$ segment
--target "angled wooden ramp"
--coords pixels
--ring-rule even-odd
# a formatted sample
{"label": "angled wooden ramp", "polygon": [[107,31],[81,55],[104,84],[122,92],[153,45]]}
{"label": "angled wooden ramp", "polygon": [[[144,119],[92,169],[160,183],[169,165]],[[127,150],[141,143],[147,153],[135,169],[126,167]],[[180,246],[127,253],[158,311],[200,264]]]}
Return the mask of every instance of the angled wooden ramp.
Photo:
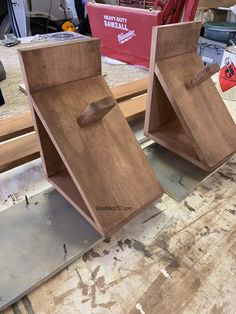
{"label": "angled wooden ramp", "polygon": [[209,77],[218,70],[217,66],[213,65],[209,68],[204,68],[201,60],[196,51],[201,27],[201,23],[195,22],[189,22],[187,23],[175,24],[157,27],[153,28],[151,56],[150,61],[150,71],[148,91],[148,102],[146,110],[145,123],[145,134],[163,146],[207,171],[214,170],[227,160],[236,150],[236,126],[212,81]]}
{"label": "angled wooden ramp", "polygon": [[41,153],[48,179],[55,187],[98,231],[104,235],[108,235],[125,223],[143,208],[148,206],[161,197],[163,192],[159,182],[139,146],[129,126],[114,99],[110,90],[101,74],[100,42],[96,39],[78,40],[64,44],[51,45],[44,47],[19,50],[25,83],[34,119],[35,128],[40,142]]}

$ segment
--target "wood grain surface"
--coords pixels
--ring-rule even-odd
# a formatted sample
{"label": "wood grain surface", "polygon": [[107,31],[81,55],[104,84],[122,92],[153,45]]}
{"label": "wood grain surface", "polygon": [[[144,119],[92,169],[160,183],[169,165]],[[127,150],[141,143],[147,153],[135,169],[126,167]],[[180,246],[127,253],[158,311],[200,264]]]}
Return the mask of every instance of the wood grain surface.
{"label": "wood grain surface", "polygon": [[[45,50],[38,46],[30,48],[20,48],[22,59],[28,61],[24,71],[31,74],[25,81],[26,89],[31,92],[45,88],[59,85],[64,83],[71,82],[91,76],[101,74],[101,55],[96,53],[100,47],[100,41],[96,39],[85,39],[80,42],[79,46],[75,51],[74,45],[77,40],[67,42],[66,50],[63,43],[54,43],[45,45]],[[40,57],[41,62],[38,61]],[[85,50],[88,53],[84,53]]]}
{"label": "wood grain surface", "polygon": [[33,131],[34,129],[31,116],[29,112],[25,112],[27,113],[22,113],[15,116],[11,118],[2,119],[0,123],[0,142],[2,142],[10,139]]}
{"label": "wood grain surface", "polygon": [[0,173],[11,169],[25,163],[40,157],[39,151],[38,147],[35,133],[30,133],[22,137],[20,137],[14,140],[14,142],[10,141],[5,142],[1,144],[0,145],[0,154],[1,158],[0,165]]}
{"label": "wood grain surface", "polygon": [[146,76],[145,78],[137,80],[135,80],[131,82],[119,85],[115,87],[111,88],[112,93],[117,102],[120,102],[129,99],[129,98],[138,96],[147,92],[148,79]]}

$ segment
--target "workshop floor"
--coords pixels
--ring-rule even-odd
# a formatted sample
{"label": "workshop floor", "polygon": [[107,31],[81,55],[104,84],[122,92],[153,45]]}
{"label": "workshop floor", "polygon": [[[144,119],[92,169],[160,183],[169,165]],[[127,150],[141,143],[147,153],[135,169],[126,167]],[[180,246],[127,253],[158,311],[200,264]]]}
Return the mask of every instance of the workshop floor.
{"label": "workshop floor", "polygon": [[[19,302],[3,312],[3,314],[22,314],[26,313],[49,314],[71,314],[134,313],[138,314],[205,313],[235,313],[236,305],[236,178],[236,159],[235,157],[180,203],[165,194],[162,200],[154,206],[145,210],[125,226],[74,263],[25,297]],[[41,191],[49,186],[43,175],[40,158],[39,159],[0,175],[0,211],[24,199],[25,194],[32,195]],[[8,79],[1,84],[7,104],[0,108],[0,117],[10,116],[18,112],[27,110],[26,96],[18,91],[18,84],[22,82],[19,71],[19,64],[14,51],[0,47],[0,57],[7,71]],[[147,76],[146,70],[126,65],[110,65],[103,63],[103,71],[110,86]],[[236,121],[236,102],[227,102],[228,108]]]}

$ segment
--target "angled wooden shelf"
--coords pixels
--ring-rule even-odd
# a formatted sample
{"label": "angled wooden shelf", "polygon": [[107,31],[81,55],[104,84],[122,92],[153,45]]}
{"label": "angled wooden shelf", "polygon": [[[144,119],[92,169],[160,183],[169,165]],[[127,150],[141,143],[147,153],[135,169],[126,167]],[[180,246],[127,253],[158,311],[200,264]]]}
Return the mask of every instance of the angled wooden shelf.
{"label": "angled wooden shelf", "polygon": [[197,22],[189,22],[184,23],[161,26],[153,28],[148,93],[148,97],[144,127],[145,135],[206,171],[212,171],[221,165],[235,153],[236,149],[236,128],[235,124],[210,77],[214,73],[218,70],[218,65],[213,65],[206,69],[197,53],[197,45],[201,27],[201,23]]}
{"label": "angled wooden shelf", "polygon": [[108,235],[124,224],[142,209],[150,205],[162,196],[163,191],[160,184],[146,158],[140,148],[125,118],[115,100],[101,73],[100,41],[96,39],[88,39],[84,40],[77,40],[64,44],[50,45],[38,48],[18,50],[22,66],[24,78],[34,120],[34,125],[39,140],[41,154],[48,179],[55,187],[101,234]]}

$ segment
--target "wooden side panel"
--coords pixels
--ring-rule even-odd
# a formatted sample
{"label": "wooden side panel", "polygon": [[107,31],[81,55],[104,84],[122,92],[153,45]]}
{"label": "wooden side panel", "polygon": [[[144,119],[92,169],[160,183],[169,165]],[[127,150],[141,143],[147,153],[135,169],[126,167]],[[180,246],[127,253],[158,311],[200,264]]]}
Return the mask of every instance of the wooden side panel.
{"label": "wooden side panel", "polygon": [[44,167],[44,169],[48,177],[50,177],[64,170],[65,170],[65,166],[53,143],[43,125],[37,114],[33,108],[32,110],[32,114],[34,122],[36,132],[38,136],[39,148]]}
{"label": "wooden side panel", "polygon": [[[86,205],[85,204],[83,199],[72,179],[67,169],[64,169],[64,170],[50,177],[49,176],[49,181],[72,205],[91,223],[95,226],[94,220],[93,220],[91,215]],[[101,232],[101,229],[98,230]]]}
{"label": "wooden side panel", "polygon": [[74,82],[32,93],[34,108],[43,124],[49,134],[84,201],[96,223],[100,225],[106,235],[127,221],[139,210],[149,205],[160,197],[163,192],[157,179],[146,158],[142,152],[132,132],[118,106],[114,107],[103,119],[85,128],[80,128],[76,119],[89,103],[112,95],[102,76],[98,76]]}
{"label": "wooden side panel", "polygon": [[202,23],[200,22],[188,22],[186,23],[182,23],[172,24],[161,26],[155,27],[156,35],[153,39],[154,41],[153,43],[156,47],[156,60],[160,60],[164,58],[167,58],[190,52],[196,51],[197,47]]}
{"label": "wooden side panel", "polygon": [[51,44],[47,46],[37,47],[29,49],[19,49],[19,56],[24,65],[24,68],[22,67],[26,89],[31,92],[58,85],[74,81],[101,74],[101,66],[100,43],[99,39],[88,39],[82,40],[78,39],[67,43],[68,44]]}
{"label": "wooden side panel", "polygon": [[191,141],[187,135],[183,127],[178,119],[170,122],[158,128],[153,132],[148,134],[148,137],[152,139],[159,144],[173,152],[189,161],[199,167],[207,171],[212,170],[208,168],[210,167],[205,166],[200,162],[198,157],[194,149]]}
{"label": "wooden side panel", "polygon": [[157,43],[156,45],[157,31],[158,31],[157,27],[154,27],[152,33],[152,40],[150,61],[149,74],[148,86],[147,103],[146,110],[144,127],[144,131],[145,135],[156,130],[159,127],[167,123],[176,119],[176,115],[168,98],[159,80],[155,74],[155,61],[157,57]]}

